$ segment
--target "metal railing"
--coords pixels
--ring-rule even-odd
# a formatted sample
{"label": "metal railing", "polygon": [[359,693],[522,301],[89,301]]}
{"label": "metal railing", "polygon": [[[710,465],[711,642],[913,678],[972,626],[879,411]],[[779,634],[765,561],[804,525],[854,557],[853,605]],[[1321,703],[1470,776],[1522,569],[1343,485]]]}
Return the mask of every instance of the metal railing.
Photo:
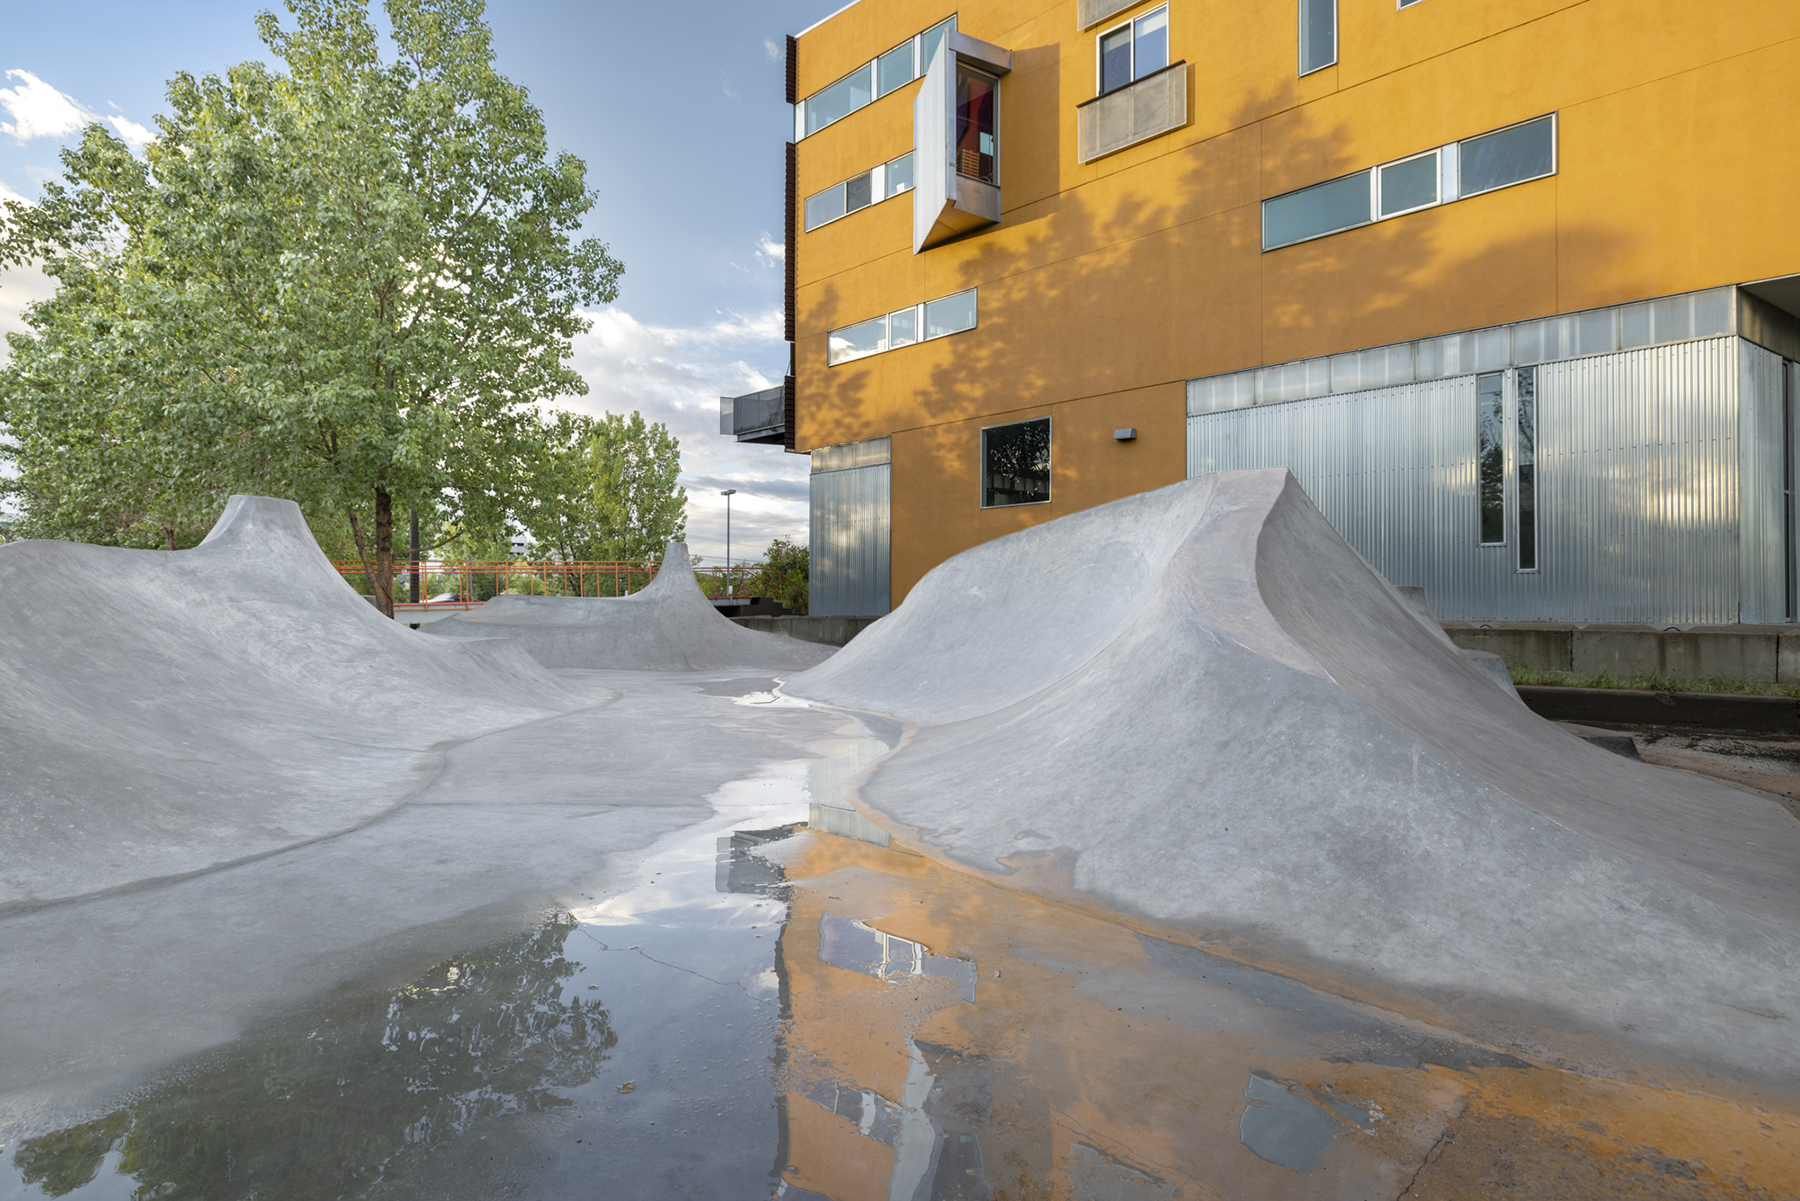
{"label": "metal railing", "polygon": [[[648,560],[570,561],[509,559],[490,561],[420,560],[421,609],[432,596],[455,596],[431,607],[467,607],[503,593],[551,596],[621,597],[640,591],[653,580],[661,564]],[[703,593],[723,598],[730,591],[742,596],[744,583],[756,580],[765,565],[758,563],[699,567],[694,570]],[[395,598],[409,593],[411,562],[395,559]],[[335,561],[334,566],[347,581],[367,579],[361,561]]]}

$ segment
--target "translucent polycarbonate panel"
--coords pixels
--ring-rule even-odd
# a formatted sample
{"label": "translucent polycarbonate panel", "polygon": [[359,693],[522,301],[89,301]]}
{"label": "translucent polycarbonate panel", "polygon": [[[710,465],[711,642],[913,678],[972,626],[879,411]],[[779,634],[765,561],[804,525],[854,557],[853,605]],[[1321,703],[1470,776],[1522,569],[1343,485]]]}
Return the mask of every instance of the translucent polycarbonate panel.
{"label": "translucent polycarbonate panel", "polygon": [[1332,64],[1337,58],[1337,0],[1299,0],[1299,74],[1304,75]]}
{"label": "translucent polycarbonate panel", "polygon": [[885,187],[885,196],[892,197],[910,189],[913,185],[913,156],[910,152],[893,160],[887,164]]}
{"label": "translucent polycarbonate panel", "polygon": [[1739,348],[1737,380],[1739,389],[1738,428],[1740,452],[1740,620],[1749,623],[1776,623],[1788,620],[1788,581],[1792,570],[1788,489],[1792,454],[1784,384],[1784,362],[1780,355],[1734,338]]}
{"label": "translucent polycarbonate panel", "polygon": [[1046,502],[1051,499],[1051,423],[1049,417],[982,429],[981,433],[982,507],[993,507]]}
{"label": "translucent polycarbonate panel", "polygon": [[974,329],[977,323],[977,294],[975,288],[928,302],[924,305],[925,327],[924,338],[929,339]]}
{"label": "translucent polycarbonate panel", "polygon": [[1550,115],[1488,134],[1462,140],[1460,144],[1460,194],[1465,197],[1552,174],[1555,169],[1555,116]]}
{"label": "translucent polycarbonate panel", "polygon": [[889,348],[898,348],[918,341],[918,306],[912,306],[889,314]]}
{"label": "translucent polycarbonate panel", "polygon": [[1479,539],[1482,545],[1496,545],[1505,542],[1504,469],[1504,375],[1496,372],[1478,376],[1476,391],[1476,456],[1478,487]]}
{"label": "translucent polycarbonate panel", "polygon": [[1100,36],[1099,42],[1099,89],[1103,94],[1124,86],[1132,81],[1131,56],[1132,29],[1129,23]]}
{"label": "translucent polycarbonate panel", "polygon": [[914,70],[915,45],[912,38],[900,46],[879,57],[876,61],[877,96],[885,95],[910,82],[915,77]]}
{"label": "translucent polycarbonate panel", "polygon": [[1168,10],[1165,6],[1134,20],[1133,65],[1133,78],[1140,78],[1166,67],[1169,62]]}
{"label": "translucent polycarbonate panel", "polygon": [[[1780,542],[1753,530],[1745,510],[1746,549],[1740,550],[1740,469],[1739,420],[1740,339],[1720,337],[1538,365],[1533,375],[1533,506],[1537,572],[1519,572],[1514,554],[1480,546],[1475,375],[1196,414],[1188,419],[1189,472],[1287,466],[1334,527],[1389,581],[1422,587],[1440,620],[1719,624],[1745,620],[1770,620],[1740,580],[1740,559],[1754,546],[1760,559],[1742,568],[1748,581],[1769,581]],[[1756,585],[1779,605],[1777,580]],[[1749,494],[1767,498],[1770,488],[1758,483]],[[1773,517],[1773,501],[1758,500]]]}
{"label": "translucent polycarbonate panel", "polygon": [[1263,201],[1263,249],[1268,250],[1366,224],[1370,222],[1370,171],[1355,174]]}
{"label": "translucent polycarbonate panel", "polygon": [[828,365],[839,365],[881,352],[886,349],[886,316],[884,315],[854,325],[831,331],[828,335]]}
{"label": "translucent polycarbonate panel", "polygon": [[804,133],[809,135],[868,104],[873,97],[871,84],[872,72],[870,64],[865,64],[854,72],[810,97],[804,101]]}
{"label": "translucent polycarbonate panel", "polygon": [[809,231],[844,216],[846,212],[845,199],[845,188],[843,184],[837,184],[806,199],[804,206],[804,228]]}
{"label": "translucent polycarbonate panel", "polygon": [[1536,422],[1535,369],[1528,367],[1515,370],[1515,489],[1517,520],[1517,564],[1520,571],[1537,571],[1535,504],[1535,438]]}
{"label": "translucent polycarbonate panel", "polygon": [[891,437],[878,438],[818,447],[810,452],[810,470],[814,473],[843,470],[889,463],[891,459]]}
{"label": "translucent polycarbonate panel", "polygon": [[[810,476],[809,567],[809,612],[818,615],[882,615],[890,611],[891,466],[885,462],[815,473]],[[879,439],[881,453],[886,454],[887,439]],[[863,449],[871,444],[848,444]],[[815,458],[828,447],[813,451]]]}
{"label": "translucent polycarbonate panel", "polygon": [[1438,155],[1434,152],[1384,166],[1379,169],[1380,213],[1383,217],[1439,203],[1439,178]]}
{"label": "translucent polycarbonate panel", "polygon": [[872,189],[871,173],[865,173],[845,182],[845,209],[847,213],[857,211],[870,205],[875,198]]}

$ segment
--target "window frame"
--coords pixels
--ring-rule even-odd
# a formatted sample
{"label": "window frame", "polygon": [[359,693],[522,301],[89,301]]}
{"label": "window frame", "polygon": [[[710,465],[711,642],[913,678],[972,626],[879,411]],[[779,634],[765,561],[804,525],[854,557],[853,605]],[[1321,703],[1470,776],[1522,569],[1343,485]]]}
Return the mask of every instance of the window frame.
{"label": "window frame", "polygon": [[[1166,3],[1095,32],[1095,88],[1096,98],[1122,91],[1155,72],[1147,72],[1140,76],[1137,67],[1137,46],[1136,23],[1160,12],[1167,14],[1170,5]],[[1129,48],[1130,54],[1127,80],[1111,89],[1104,89],[1102,44],[1107,36],[1122,28],[1128,28],[1132,31]],[[1175,63],[1171,56],[1171,60],[1155,70],[1163,70]],[[1171,45],[1168,52],[1172,56],[1173,50]],[[1165,32],[1171,25],[1165,24]]]}
{"label": "window frame", "polygon": [[1339,64],[1341,50],[1340,39],[1341,13],[1338,0],[1329,0],[1332,8],[1331,49],[1329,59],[1309,68],[1305,62],[1306,40],[1304,36],[1307,0],[1297,0],[1296,13],[1296,58],[1297,78],[1302,78]]}
{"label": "window frame", "polygon": [[[1378,178],[1379,166],[1348,173],[1263,199],[1261,214],[1262,254],[1342,233],[1377,223],[1379,219],[1375,216],[1378,200]],[[1360,176],[1367,175],[1368,215],[1364,220],[1272,246],[1267,245],[1268,205],[1273,202]]]}
{"label": "window frame", "polygon": [[[1487,194],[1522,184],[1553,177],[1560,172],[1560,129],[1559,110],[1554,110],[1458,140],[1458,200]],[[1547,120],[1550,126],[1550,162],[1548,170],[1539,174],[1509,181],[1475,191],[1465,191],[1462,181],[1462,173],[1465,161],[1464,149],[1468,143]]]}
{"label": "window frame", "polygon": [[[978,438],[978,500],[980,511],[1005,510],[1052,503],[1054,486],[1054,434],[1053,415],[1046,414],[1042,416],[997,423],[980,427]],[[993,505],[986,503],[987,483],[987,436],[989,431],[1040,422],[1045,423],[1047,430],[1046,446],[1049,462],[1046,477],[1046,494],[1042,500],[1024,501]]]}
{"label": "window frame", "polygon": [[[854,214],[877,206],[885,200],[894,198],[912,190],[913,185],[909,183],[899,191],[892,190],[891,183],[895,164],[912,156],[913,151],[907,150],[900,155],[831,185],[804,198],[800,205],[801,233],[811,233]],[[844,196],[843,212],[816,224],[808,224],[807,208],[815,199],[841,189]],[[848,208],[848,184],[869,177],[871,198],[869,203],[854,209]]]}
{"label": "window frame", "polygon": [[[979,287],[960,290],[828,330],[826,334],[827,369],[862,361],[877,355],[973,331],[979,328]],[[965,328],[932,335],[928,331],[926,311],[929,305],[964,295],[971,296],[972,323]],[[881,325],[880,348],[837,362],[831,358],[831,335],[880,321]],[[914,338],[903,345],[895,346],[892,335],[892,316],[911,311],[914,315]]]}
{"label": "window frame", "polygon": [[[912,74],[908,80],[885,92],[880,91],[879,61],[908,43],[899,43],[848,72],[842,77],[796,100],[794,104],[794,141],[798,143],[818,132],[918,80],[928,64],[923,62],[923,42],[927,36],[941,29],[945,36],[957,29],[958,13],[952,13],[908,39],[912,47]],[[807,127],[807,107],[813,99],[855,77],[860,72],[866,75],[870,99],[812,130]]]}
{"label": "window frame", "polygon": [[[1371,208],[1374,222],[1392,219],[1445,204],[1443,182],[1442,147],[1434,147],[1425,151],[1379,164],[1373,169]],[[1382,178],[1385,170],[1429,157],[1433,160],[1434,187],[1435,195],[1431,202],[1385,213],[1382,208]]]}

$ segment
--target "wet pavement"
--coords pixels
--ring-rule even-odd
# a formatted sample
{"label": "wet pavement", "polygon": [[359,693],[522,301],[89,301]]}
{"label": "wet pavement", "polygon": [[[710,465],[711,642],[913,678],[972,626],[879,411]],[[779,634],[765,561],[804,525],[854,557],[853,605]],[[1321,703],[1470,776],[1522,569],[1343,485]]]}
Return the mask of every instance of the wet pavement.
{"label": "wet pavement", "polygon": [[[849,800],[858,773],[893,745],[897,731],[844,727],[809,759],[774,760],[711,794],[711,815],[659,838],[626,885],[550,904],[530,930],[465,948],[397,986],[344,992],[276,1020],[72,1121],[23,1116],[0,1126],[0,1198],[496,1197],[1018,1199],[1525,1197],[1779,1198],[1800,1195],[1800,1106],[1752,1088],[1688,1092],[1565,1072],[1103,914],[1043,900],[896,845]],[[723,682],[713,692],[748,707],[792,704]]]}

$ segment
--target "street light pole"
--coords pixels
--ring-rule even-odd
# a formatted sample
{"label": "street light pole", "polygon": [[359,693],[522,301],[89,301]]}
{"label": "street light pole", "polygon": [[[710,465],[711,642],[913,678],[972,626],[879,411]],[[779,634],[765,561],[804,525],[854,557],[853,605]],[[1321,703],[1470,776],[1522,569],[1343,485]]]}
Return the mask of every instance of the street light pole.
{"label": "street light pole", "polygon": [[735,493],[736,489],[727,489],[719,493],[727,499],[727,526],[726,569],[727,599],[733,598],[731,571],[731,498]]}

